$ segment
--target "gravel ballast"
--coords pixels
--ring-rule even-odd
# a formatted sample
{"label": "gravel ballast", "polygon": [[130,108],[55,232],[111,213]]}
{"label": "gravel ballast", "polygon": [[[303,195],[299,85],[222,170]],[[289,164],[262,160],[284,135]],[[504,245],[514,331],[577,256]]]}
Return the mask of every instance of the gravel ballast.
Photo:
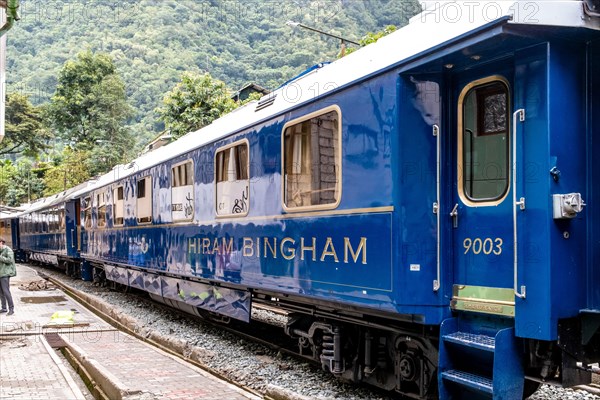
{"label": "gravel ballast", "polygon": [[[113,314],[128,321],[129,325],[134,324],[138,333],[159,342],[167,342],[185,356],[234,381],[277,399],[340,399],[357,400],[361,399],[388,400],[394,397],[379,394],[365,388],[343,383],[335,379],[331,374],[323,372],[316,366],[278,353],[264,346],[254,343],[222,330],[212,325],[184,315],[153,302],[133,295],[114,291],[85,282],[69,278],[59,271],[43,269],[42,273],[52,277],[114,308]],[[600,400],[599,396],[580,390],[563,389],[547,385],[543,385],[530,399],[535,400]],[[253,318],[278,318],[277,316],[256,314],[264,311],[253,311]]]}

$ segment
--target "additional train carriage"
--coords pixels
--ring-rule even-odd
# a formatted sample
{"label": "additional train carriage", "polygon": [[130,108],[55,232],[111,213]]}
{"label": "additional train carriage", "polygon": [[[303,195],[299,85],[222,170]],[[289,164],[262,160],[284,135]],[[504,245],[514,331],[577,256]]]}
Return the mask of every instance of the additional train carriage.
{"label": "additional train carriage", "polygon": [[70,274],[79,273],[79,257],[80,235],[79,227],[80,205],[80,199],[71,199],[70,194],[81,188],[77,187],[47,198],[42,199],[30,205],[26,211],[19,215],[19,226],[20,238],[19,249],[27,254],[27,260],[35,261],[62,267],[66,269]]}
{"label": "additional train carriage", "polygon": [[[212,313],[249,321],[252,302],[273,302],[293,313],[285,331],[298,340],[299,348],[340,378],[366,382],[416,398],[518,398],[535,390],[543,379],[569,386],[590,381],[590,363],[600,360],[600,282],[598,192],[600,164],[592,155],[598,151],[600,86],[597,75],[600,58],[600,21],[597,2],[550,1],[546,2],[426,3],[427,9],[399,31],[336,62],[313,71],[208,126],[140,158],[22,217],[22,243],[39,250],[54,240],[43,224],[48,212],[62,201],[67,211],[80,209],[79,236],[83,271],[93,268],[109,280],[148,291],[154,298],[196,314]],[[69,249],[68,219],[57,243],[60,249]]]}

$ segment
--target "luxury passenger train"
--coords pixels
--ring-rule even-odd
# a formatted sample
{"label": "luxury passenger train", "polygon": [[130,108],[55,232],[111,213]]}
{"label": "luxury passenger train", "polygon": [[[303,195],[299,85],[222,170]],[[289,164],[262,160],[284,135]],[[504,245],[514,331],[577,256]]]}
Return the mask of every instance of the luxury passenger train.
{"label": "luxury passenger train", "polygon": [[102,279],[147,291],[155,299],[199,315],[215,315],[249,321],[252,304],[270,303],[292,312],[285,331],[298,341],[299,350],[322,363],[323,368],[343,379],[370,384],[417,399],[519,399],[534,392],[543,381],[569,386],[589,382],[600,358],[600,160],[600,58],[600,0],[570,1],[430,2],[406,27],[348,56],[314,70],[205,127],[80,186],[31,204],[26,211],[3,218],[2,229],[11,229],[14,248],[28,260],[58,265],[89,280]]}

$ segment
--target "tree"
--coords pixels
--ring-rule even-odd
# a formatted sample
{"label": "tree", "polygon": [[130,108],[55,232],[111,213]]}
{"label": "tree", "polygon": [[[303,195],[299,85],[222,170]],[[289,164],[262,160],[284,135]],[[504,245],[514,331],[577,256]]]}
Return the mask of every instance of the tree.
{"label": "tree", "polygon": [[22,203],[27,202],[42,197],[44,188],[44,183],[40,176],[43,175],[43,169],[35,169],[32,162],[26,159],[23,159],[18,161],[8,185],[5,200],[8,206],[16,207]]}
{"label": "tree", "polygon": [[257,101],[261,99],[264,95],[263,93],[257,92],[253,92],[249,94],[249,96],[245,100],[236,103],[236,108],[247,104],[253,101]]}
{"label": "tree", "polygon": [[100,53],[95,54],[90,51],[78,53],[76,61],[67,61],[59,74],[57,87],[47,110],[55,128],[63,140],[72,143],[81,151],[91,151],[100,143],[110,143],[102,157],[92,151],[88,162],[94,174],[107,171],[118,162],[125,162],[133,147],[134,139],[130,132],[125,126],[126,121],[132,114],[132,107],[126,102],[125,86],[118,74],[110,56]]}
{"label": "tree", "polygon": [[7,96],[6,105],[6,114],[5,137],[0,144],[0,155],[15,154],[22,154],[28,156],[35,156],[40,152],[48,148],[48,143],[52,136],[49,130],[43,126],[41,113],[39,107],[34,107],[29,101],[27,96],[17,93],[12,93]]}
{"label": "tree", "polygon": [[236,104],[231,98],[231,94],[223,82],[213,78],[209,73],[201,74],[187,72],[182,75],[181,81],[164,97],[162,107],[155,109],[159,115],[159,119],[165,123],[165,127],[175,139],[189,132],[197,130],[209,124],[216,119],[236,108]]}
{"label": "tree", "polygon": [[16,173],[16,168],[10,160],[0,160],[0,203],[4,204],[9,190],[13,185],[14,181],[14,177]]}
{"label": "tree", "polygon": [[90,159],[90,154],[86,151],[74,151],[71,147],[66,147],[63,151],[58,160],[56,160],[55,165],[49,168],[46,172],[44,179],[45,188],[44,195],[49,196],[63,191],[86,181],[91,177],[86,160]]}
{"label": "tree", "polygon": [[[359,40],[360,45],[363,47],[376,42],[381,38],[397,30],[397,27],[393,25],[388,25],[381,31],[375,33],[369,32],[365,35]],[[357,50],[356,48],[348,48],[346,51],[346,55],[351,53]]]}

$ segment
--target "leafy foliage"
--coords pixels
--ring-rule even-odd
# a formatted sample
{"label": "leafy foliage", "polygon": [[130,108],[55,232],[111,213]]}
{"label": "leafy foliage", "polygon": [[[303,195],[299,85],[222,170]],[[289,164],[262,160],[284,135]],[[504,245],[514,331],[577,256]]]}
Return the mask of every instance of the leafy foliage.
{"label": "leafy foliage", "polygon": [[240,102],[239,102],[238,106],[242,106],[251,102],[260,100],[261,97],[263,97],[263,94],[258,92],[251,92],[248,97],[244,100]]}
{"label": "leafy foliage", "polygon": [[39,107],[34,107],[29,101],[27,96],[17,93],[12,93],[7,96],[6,105],[6,112],[5,137],[0,144],[0,155],[13,154],[22,154],[28,156],[34,156],[48,147],[48,141],[52,138],[52,134],[43,126],[41,113]]}
{"label": "leafy foliage", "polygon": [[123,0],[115,2],[74,1],[66,2],[23,2],[20,10],[22,18],[8,34],[8,90],[31,94],[33,104],[47,103],[59,83],[57,76],[64,63],[82,51],[103,52],[111,57],[125,84],[125,92],[136,113],[129,122],[140,148],[165,127],[163,122],[157,119],[154,110],[160,106],[164,95],[180,81],[182,72],[209,73],[235,90],[251,82],[273,89],[312,65],[335,58],[339,48],[339,41],[301,29],[293,30],[284,24],[290,19],[355,41],[368,31],[376,32],[388,25],[401,26],[420,9],[418,1],[378,0],[353,1],[339,0],[283,0],[276,2],[257,0],[232,1],[226,0],[199,1],[195,0]]}
{"label": "leafy foliage", "polygon": [[12,187],[14,183],[13,179],[16,173],[16,168],[10,160],[2,160],[0,163],[0,200],[2,200],[2,204],[7,197],[8,190]]}
{"label": "leafy foliage", "polygon": [[44,195],[51,195],[60,192],[84,182],[90,178],[90,171],[87,165],[87,161],[91,157],[88,151],[74,151],[71,147],[66,147],[60,156],[55,162],[46,172],[43,179],[45,188]]}
{"label": "leafy foliage", "polygon": [[[83,151],[90,151],[89,166],[92,174],[105,172],[118,162],[125,161],[127,155],[133,147],[133,138],[129,130],[123,126],[132,109],[126,101],[124,84],[118,74],[110,56],[104,54],[95,54],[90,51],[78,53],[76,61],[67,61],[59,73],[57,88],[48,108],[53,127],[67,143],[73,143]],[[100,143],[106,145],[96,146]]]}
{"label": "leafy foliage", "polygon": [[35,168],[32,162],[26,159],[21,159],[15,165],[9,160],[5,160],[0,163],[0,200],[5,204],[13,207],[29,201],[34,200],[43,196],[44,183],[40,176],[43,175],[45,166],[43,165],[39,168]]}
{"label": "leafy foliage", "polygon": [[[18,92],[12,114],[21,116],[21,120],[14,119],[0,148],[0,156],[21,135],[30,138],[10,151],[32,157],[0,162],[0,201],[13,205],[64,190],[127,160],[167,126],[176,137],[201,127],[238,105],[229,100],[227,86],[234,90],[252,82],[267,88],[274,88],[316,63],[334,58],[339,48],[339,41],[304,30],[292,30],[284,23],[293,20],[354,40],[366,31],[377,31],[389,25],[401,26],[420,9],[417,1],[377,0],[354,1],[338,0],[282,0],[276,3],[253,0],[238,2],[223,0],[200,1],[192,0],[122,0],[118,2],[22,2],[22,18],[8,35],[7,84],[10,92]],[[43,150],[54,161],[46,164],[35,160]],[[46,145],[55,136],[53,150]],[[243,103],[261,96],[255,95]]]}
{"label": "leafy foliage", "polygon": [[165,122],[165,127],[175,139],[189,132],[197,130],[209,124],[214,120],[236,108],[237,104],[231,99],[231,95],[224,82],[213,78],[207,73],[201,75],[193,72],[186,72],[179,83],[166,95],[163,101],[163,106],[156,110],[161,121]]}
{"label": "leafy foliage", "polygon": [[[384,29],[380,31],[375,33],[369,32],[359,40],[360,45],[363,47],[376,42],[381,38],[397,30],[397,27],[393,25],[387,25]],[[358,50],[357,48],[347,48],[346,55]]]}

